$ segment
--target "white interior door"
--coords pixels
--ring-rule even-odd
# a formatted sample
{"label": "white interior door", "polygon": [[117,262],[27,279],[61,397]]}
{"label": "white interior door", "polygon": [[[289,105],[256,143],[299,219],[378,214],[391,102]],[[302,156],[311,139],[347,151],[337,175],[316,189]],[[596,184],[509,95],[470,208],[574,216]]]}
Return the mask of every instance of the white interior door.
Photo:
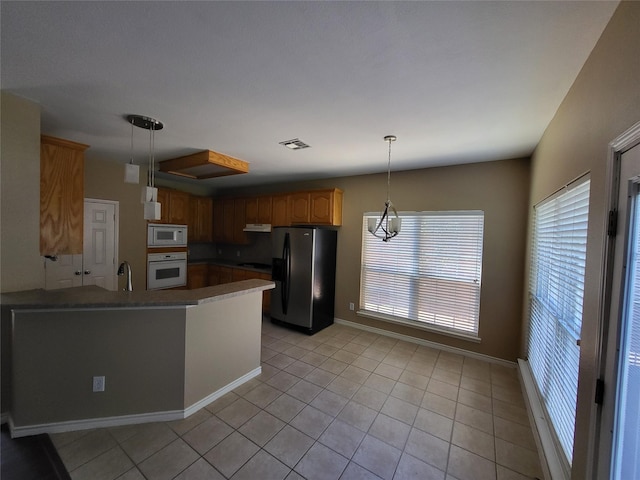
{"label": "white interior door", "polygon": [[85,199],[84,208],[83,271],[83,285],[96,285],[109,290],[116,290],[117,286],[116,275],[116,259],[115,255],[116,243],[116,207],[114,203],[107,203]]}
{"label": "white interior door", "polygon": [[598,464],[598,478],[620,480],[640,478],[640,144],[621,154],[618,206],[618,216],[619,222],[614,250],[613,271],[611,290],[611,304],[606,355],[605,392],[603,405]]}
{"label": "white interior door", "polygon": [[83,255],[78,254],[74,255],[59,255],[55,261],[49,258],[45,258],[45,289],[48,290],[82,286],[83,278]]}

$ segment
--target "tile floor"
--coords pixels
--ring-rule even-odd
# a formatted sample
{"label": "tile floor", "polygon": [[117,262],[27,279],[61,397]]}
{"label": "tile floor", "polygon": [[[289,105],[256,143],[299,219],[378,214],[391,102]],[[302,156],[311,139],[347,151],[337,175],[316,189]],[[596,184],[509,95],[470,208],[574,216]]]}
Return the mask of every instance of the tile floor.
{"label": "tile floor", "polygon": [[73,480],[117,480],[282,479],[381,479],[513,480],[543,477],[515,369],[398,340],[337,324],[310,337],[263,321],[262,336],[262,374],[184,420],[51,435],[53,441]]}

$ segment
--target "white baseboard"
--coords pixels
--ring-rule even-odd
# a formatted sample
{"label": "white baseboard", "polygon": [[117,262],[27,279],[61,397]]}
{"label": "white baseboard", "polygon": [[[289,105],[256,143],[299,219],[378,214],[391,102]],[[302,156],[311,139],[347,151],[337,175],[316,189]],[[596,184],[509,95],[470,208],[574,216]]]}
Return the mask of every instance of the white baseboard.
{"label": "white baseboard", "polygon": [[453,347],[430,341],[370,326],[342,319],[335,317],[334,322],[336,323],[363,330],[389,337],[432,348],[441,350],[500,365],[510,368],[517,368],[517,363],[483,354],[469,351],[461,348]]}
{"label": "white baseboard", "polygon": [[165,422],[185,419],[202,408],[253,378],[261,374],[261,366],[250,372],[183,410],[178,410],[108,417],[67,421],[16,427],[10,414],[2,414],[3,421],[7,417],[12,438],[15,438],[46,433],[50,434],[89,429],[114,427],[127,425],[157,422]]}
{"label": "white baseboard", "polygon": [[545,479],[560,480],[569,480],[571,476],[570,467],[563,461],[546,418],[545,410],[537,390],[531,370],[527,361],[519,358],[518,363],[518,370],[531,426],[539,455],[541,465]]}

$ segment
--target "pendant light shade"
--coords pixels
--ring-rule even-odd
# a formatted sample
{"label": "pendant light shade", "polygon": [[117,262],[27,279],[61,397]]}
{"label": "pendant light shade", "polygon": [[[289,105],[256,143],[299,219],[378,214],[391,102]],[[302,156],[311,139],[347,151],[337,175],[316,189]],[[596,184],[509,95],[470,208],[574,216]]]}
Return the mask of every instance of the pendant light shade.
{"label": "pendant light shade", "polygon": [[401,220],[398,215],[396,209],[393,205],[390,199],[390,172],[391,150],[391,143],[396,141],[397,137],[393,135],[388,135],[383,138],[389,144],[388,153],[387,198],[385,202],[385,206],[378,219],[369,217],[367,227],[369,232],[376,237],[382,239],[385,243],[400,233],[401,227]]}

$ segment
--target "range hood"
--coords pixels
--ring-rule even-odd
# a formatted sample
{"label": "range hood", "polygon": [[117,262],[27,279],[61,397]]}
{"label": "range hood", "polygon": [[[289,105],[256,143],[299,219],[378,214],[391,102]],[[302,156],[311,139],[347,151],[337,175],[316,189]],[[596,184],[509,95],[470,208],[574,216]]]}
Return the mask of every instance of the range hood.
{"label": "range hood", "polygon": [[246,224],[245,229],[244,227],[243,231],[248,232],[264,232],[268,233],[271,232],[271,224]]}
{"label": "range hood", "polygon": [[193,179],[206,179],[223,176],[247,173],[249,172],[249,163],[211,150],[206,150],[186,156],[180,157],[159,162],[159,171]]}

